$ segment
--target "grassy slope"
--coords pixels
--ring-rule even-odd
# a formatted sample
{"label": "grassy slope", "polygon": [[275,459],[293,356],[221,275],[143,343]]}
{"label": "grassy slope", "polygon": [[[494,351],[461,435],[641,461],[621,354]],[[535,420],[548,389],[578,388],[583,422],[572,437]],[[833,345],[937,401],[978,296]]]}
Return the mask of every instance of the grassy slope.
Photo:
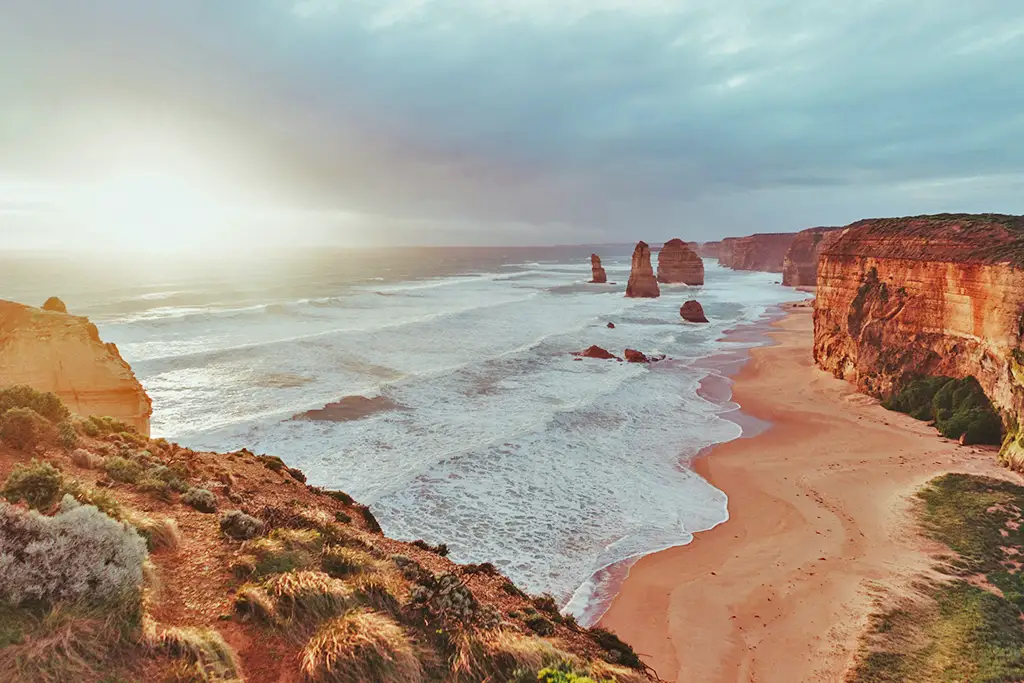
{"label": "grassy slope", "polygon": [[[133,435],[112,434],[96,438],[81,436],[78,445],[96,456],[86,467],[75,464],[70,453],[54,444],[39,447],[31,455],[0,443],[0,482],[32,457],[57,465],[72,488],[101,493],[135,518],[174,521],[178,542],[151,549],[152,574],[145,589],[144,618],[127,626],[123,646],[110,647],[89,636],[108,615],[85,613],[67,606],[52,611],[48,606],[0,607],[0,662],[50,657],[56,669],[50,680],[115,681],[172,681],[219,680],[209,665],[206,674],[199,674],[187,651],[198,636],[215,656],[236,654],[244,681],[303,680],[302,668],[313,633],[338,612],[368,609],[398,625],[419,661],[420,678],[381,678],[385,680],[453,681],[506,679],[505,674],[458,673],[486,667],[509,672],[526,664],[534,670],[568,659],[578,670],[621,683],[650,680],[644,673],[612,664],[628,661],[629,649],[558,614],[550,601],[524,595],[491,566],[458,566],[425,544],[413,545],[384,537],[364,509],[343,494],[329,494],[303,484],[301,475],[245,451],[225,454],[201,453]],[[330,605],[298,628],[291,615],[298,607],[278,597],[271,623],[239,608],[241,591],[255,588],[272,592],[275,570],[322,572],[331,568],[339,578],[329,585],[345,608]],[[213,491],[219,512],[210,514],[191,508],[178,491],[151,491],[139,483],[116,481],[97,462],[121,456],[164,464],[184,473],[188,484]],[[443,600],[425,602],[422,587],[445,573],[453,576],[480,608],[464,621],[442,612],[451,606]],[[230,539],[219,530],[220,512],[238,508],[265,521],[265,537],[246,542]],[[284,560],[274,558],[254,572],[253,558],[262,559],[268,551],[295,553]],[[80,667],[72,675],[59,669],[70,663]],[[66,652],[68,643],[82,651]],[[325,676],[314,680],[346,680]],[[492,621],[484,626],[480,614]]]}
{"label": "grassy slope", "polygon": [[949,576],[949,580],[919,584],[918,596],[874,616],[857,665],[849,680],[858,683],[955,681],[959,683],[975,683],[1024,680],[1024,630],[1021,609],[1024,604],[1024,587],[1018,559],[1024,551],[1024,532],[1020,529],[1024,504],[1024,487],[995,479],[950,473],[932,481],[919,493],[921,521],[926,534],[949,547],[953,553],[942,568]]}

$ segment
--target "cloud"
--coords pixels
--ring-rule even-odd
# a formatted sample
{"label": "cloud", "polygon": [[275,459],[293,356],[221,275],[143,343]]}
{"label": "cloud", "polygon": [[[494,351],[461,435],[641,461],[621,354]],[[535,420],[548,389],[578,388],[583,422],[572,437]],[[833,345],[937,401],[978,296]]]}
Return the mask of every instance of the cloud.
{"label": "cloud", "polygon": [[[251,0],[134,2],[114,0],[88,7],[65,0],[60,13],[31,0],[12,0],[0,29],[0,41],[12,55],[0,67],[0,156],[14,173],[76,177],[108,161],[85,143],[95,131],[152,125],[206,152],[213,148],[224,168],[243,168],[244,184],[311,211],[339,210],[386,218],[388,225],[450,226],[444,239],[485,243],[538,239],[557,242],[683,236],[691,239],[852,221],[864,215],[918,213],[949,208],[1024,212],[1024,74],[1024,8],[995,0],[930,2],[927,13],[911,0],[822,3],[811,0],[562,0]],[[905,189],[942,186],[942,193]]]}

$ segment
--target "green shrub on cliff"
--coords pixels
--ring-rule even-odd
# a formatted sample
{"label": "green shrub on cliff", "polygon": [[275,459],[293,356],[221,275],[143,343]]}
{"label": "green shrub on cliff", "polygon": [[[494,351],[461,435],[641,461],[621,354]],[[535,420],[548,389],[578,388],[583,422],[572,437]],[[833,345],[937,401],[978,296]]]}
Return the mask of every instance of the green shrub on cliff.
{"label": "green shrub on cliff", "polygon": [[883,406],[890,410],[906,413],[918,420],[934,421],[941,434],[947,438],[958,439],[962,437],[965,444],[984,444],[997,445],[1001,443],[1003,427],[1002,421],[978,382],[974,377],[959,379],[944,377],[923,377],[910,382],[883,402]]}
{"label": "green shrub on cliff", "polygon": [[60,422],[70,417],[70,412],[60,399],[53,392],[41,392],[24,385],[19,385],[0,389],[0,415],[13,408],[25,408],[30,409],[52,422]]}
{"label": "green shrub on cliff", "polygon": [[36,445],[46,440],[51,434],[54,427],[43,417],[30,408],[10,408],[0,418],[0,437],[6,443],[16,449],[28,452],[33,450]]}

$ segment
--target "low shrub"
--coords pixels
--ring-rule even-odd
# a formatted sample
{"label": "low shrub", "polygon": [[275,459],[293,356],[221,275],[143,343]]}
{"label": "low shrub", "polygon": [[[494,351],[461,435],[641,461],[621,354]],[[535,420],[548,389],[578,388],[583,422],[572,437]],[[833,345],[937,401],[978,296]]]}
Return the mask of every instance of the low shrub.
{"label": "low shrub", "polygon": [[411,545],[420,549],[437,554],[441,556],[447,556],[449,552],[447,545],[445,544],[432,545],[423,540],[416,540],[411,542]]}
{"label": "low shrub", "polygon": [[76,447],[78,443],[78,435],[74,428],[73,424],[66,420],[61,422],[57,426],[57,440],[59,445],[67,451],[70,451]]}
{"label": "low shrub", "polygon": [[170,500],[171,496],[171,490],[167,482],[156,478],[146,477],[137,482],[136,488],[140,492],[145,493],[164,500]]}
{"label": "low shrub", "polygon": [[120,482],[133,484],[138,482],[141,478],[143,473],[143,468],[139,463],[121,456],[112,456],[105,459],[104,464],[104,470],[109,477],[114,480]]}
{"label": "low shrub", "polygon": [[217,500],[215,495],[210,491],[206,489],[196,487],[192,487],[181,497],[184,502],[200,512],[209,513],[217,512]]}
{"label": "low shrub", "polygon": [[30,408],[12,408],[0,415],[0,439],[12,447],[22,451],[31,451],[39,444],[45,442],[53,428],[51,424],[42,416]]}
{"label": "low shrub", "polygon": [[153,551],[164,549],[174,552],[180,548],[181,536],[176,521],[170,518],[159,518],[155,519],[134,511],[124,511],[122,521],[133,527],[146,542],[148,550]]}
{"label": "low shrub", "polygon": [[364,683],[370,681],[393,683],[420,683],[424,678],[420,662],[410,641],[401,627],[388,617],[366,610],[356,610],[324,623],[303,649],[301,669],[307,680],[317,683]]}
{"label": "low shrub", "polygon": [[103,466],[104,460],[102,457],[87,450],[79,448],[74,450],[71,455],[71,460],[75,465],[84,469],[97,469]]}
{"label": "low shrub", "polygon": [[479,612],[479,603],[470,591],[456,574],[447,573],[442,575],[425,577],[410,591],[410,608],[419,612],[428,620],[451,626],[460,626],[474,623]]}
{"label": "low shrub", "polygon": [[555,627],[553,622],[539,613],[533,613],[525,617],[524,622],[526,626],[539,635],[544,636],[550,635],[554,633]]}
{"label": "low shrub", "polygon": [[252,539],[260,535],[263,530],[263,522],[257,518],[244,513],[238,510],[232,510],[223,514],[220,521],[220,531],[231,538],[238,540],[247,540]]}
{"label": "low shrub", "polygon": [[480,564],[470,564],[464,565],[462,569],[463,573],[468,575],[481,574],[492,576],[499,576],[500,572],[495,565],[489,562],[487,562]]}
{"label": "low shrub", "polygon": [[49,421],[55,423],[69,419],[70,412],[60,399],[52,392],[40,392],[26,385],[19,385],[0,389],[0,416],[11,409],[20,408],[29,409],[40,415]]}
{"label": "low shrub", "polygon": [[368,529],[371,533],[382,534],[383,530],[368,506],[359,505],[357,509],[359,510],[366,524]]}
{"label": "low shrub", "polygon": [[7,504],[0,504],[0,567],[4,568],[4,581],[0,582],[0,601],[16,605],[35,599],[45,603],[84,601],[95,603],[119,599],[138,590],[143,581],[143,565],[147,556],[145,542],[133,529],[110,518],[95,507],[80,504],[70,496],[64,496],[59,513],[49,518],[33,510],[26,511]]}
{"label": "low shrub", "polygon": [[609,655],[608,659],[613,663],[621,664],[634,669],[644,670],[645,666],[631,646],[623,641],[612,631],[599,627],[590,628],[589,633],[598,645]]}
{"label": "low shrub", "polygon": [[483,633],[472,630],[463,630],[453,635],[452,649],[454,653],[449,662],[454,681],[458,683],[477,683],[481,681],[520,681],[534,683],[538,680],[537,671],[558,662],[564,655],[543,639],[506,630]]}
{"label": "low shrub", "polygon": [[942,435],[951,439],[962,439],[964,444],[983,444],[998,445],[1002,442],[1003,423],[975,377],[960,379],[945,377],[926,377],[913,380],[882,403],[888,409],[908,414],[916,419],[934,422]]}
{"label": "low shrub", "polygon": [[43,510],[50,508],[58,500],[63,484],[63,476],[60,471],[47,462],[40,462],[33,459],[29,465],[17,465],[7,479],[2,490],[2,496],[13,503],[24,502],[34,509]]}

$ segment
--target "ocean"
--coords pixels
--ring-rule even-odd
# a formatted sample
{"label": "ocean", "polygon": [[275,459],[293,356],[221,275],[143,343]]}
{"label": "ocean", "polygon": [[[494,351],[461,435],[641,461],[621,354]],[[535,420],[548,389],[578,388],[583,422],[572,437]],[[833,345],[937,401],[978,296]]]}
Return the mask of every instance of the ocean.
{"label": "ocean", "polygon": [[[705,286],[663,286],[659,299],[625,299],[631,245],[590,247],[339,250],[292,252],[234,262],[209,259],[176,264],[135,262],[87,269],[49,258],[8,267],[0,277],[0,297],[38,305],[51,294],[62,296],[72,313],[90,316],[105,341],[115,342],[154,401],[152,433],[194,448],[227,451],[243,447],[279,456],[305,472],[311,484],[345,491],[370,506],[388,536],[447,544],[455,562],[492,562],[526,590],[552,593],[586,624],[596,622],[615,589],[613,568],[652,551],[682,544],[728,518],[726,495],[692,472],[689,464],[704,448],[741,436],[727,392],[699,391],[724,370],[708,360],[759,343],[721,341],[726,330],[753,329],[782,302],[805,296],[780,285],[778,274],[730,271],[707,259]],[[397,407],[344,423],[289,418],[354,395],[384,398]],[[574,359],[572,354],[595,343],[620,355],[626,347],[668,358],[650,365]],[[678,307],[691,297],[703,303],[710,325],[681,322]],[[591,251],[600,254],[612,285],[589,285]]]}

